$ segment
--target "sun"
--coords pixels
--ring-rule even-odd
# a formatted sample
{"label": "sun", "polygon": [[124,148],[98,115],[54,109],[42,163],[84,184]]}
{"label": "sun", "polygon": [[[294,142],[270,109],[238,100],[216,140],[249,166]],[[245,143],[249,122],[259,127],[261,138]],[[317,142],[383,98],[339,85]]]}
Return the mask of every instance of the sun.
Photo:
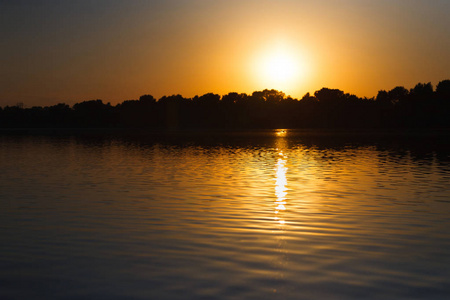
{"label": "sun", "polygon": [[270,89],[275,89],[287,92],[293,91],[301,85],[306,71],[306,64],[304,59],[302,59],[301,51],[296,51],[294,47],[290,47],[285,44],[278,44],[274,45],[270,45],[254,56],[253,65],[253,75],[258,87]]}
{"label": "sun", "polygon": [[290,55],[284,51],[278,51],[268,55],[268,56],[263,63],[263,74],[267,80],[275,84],[280,84],[284,82],[294,80],[298,72],[298,64],[295,58]]}

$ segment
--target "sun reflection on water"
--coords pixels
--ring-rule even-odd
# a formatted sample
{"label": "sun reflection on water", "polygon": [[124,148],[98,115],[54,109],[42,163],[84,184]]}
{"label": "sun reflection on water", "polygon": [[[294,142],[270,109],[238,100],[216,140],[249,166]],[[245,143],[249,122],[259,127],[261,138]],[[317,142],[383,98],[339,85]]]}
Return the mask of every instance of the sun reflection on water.
{"label": "sun reflection on water", "polygon": [[276,170],[275,197],[276,195],[275,206],[275,220],[279,222],[282,225],[286,223],[282,215],[282,212],[286,211],[287,182],[286,173],[288,168],[286,166],[286,159],[282,151],[280,151],[275,170]]}
{"label": "sun reflection on water", "polygon": [[285,129],[279,129],[277,130],[276,130],[275,134],[277,135],[275,136],[281,137],[285,137],[287,133],[287,130]]}

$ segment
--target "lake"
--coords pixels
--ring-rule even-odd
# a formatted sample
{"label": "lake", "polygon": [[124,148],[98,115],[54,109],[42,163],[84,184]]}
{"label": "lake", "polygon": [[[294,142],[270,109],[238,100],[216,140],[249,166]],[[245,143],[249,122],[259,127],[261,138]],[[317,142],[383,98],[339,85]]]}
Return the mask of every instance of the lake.
{"label": "lake", "polygon": [[0,134],[0,299],[448,299],[450,292],[450,141],[448,133],[434,135],[408,134],[317,132],[285,130],[267,131],[134,134]]}

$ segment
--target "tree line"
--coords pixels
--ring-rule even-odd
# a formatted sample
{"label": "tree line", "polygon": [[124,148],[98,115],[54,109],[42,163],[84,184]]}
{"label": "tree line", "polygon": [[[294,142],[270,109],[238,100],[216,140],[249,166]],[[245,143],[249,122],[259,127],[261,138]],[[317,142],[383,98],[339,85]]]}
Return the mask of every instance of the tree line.
{"label": "tree line", "polygon": [[213,93],[209,93],[191,98],[186,98],[180,95],[164,96],[157,100],[152,95],[143,95],[137,100],[127,100],[115,105],[98,100],[90,100],[77,103],[72,106],[62,103],[51,106],[25,108],[21,105],[0,107],[0,128],[141,128],[164,129],[195,129],[214,128],[218,129],[279,128],[450,128],[450,80],[443,80],[434,88],[431,83],[419,83],[410,90],[400,86],[388,91],[380,90],[375,98],[361,98],[337,89],[322,88],[312,95],[308,93],[300,99],[295,99],[277,90],[256,91],[250,94],[232,92],[222,96]]}

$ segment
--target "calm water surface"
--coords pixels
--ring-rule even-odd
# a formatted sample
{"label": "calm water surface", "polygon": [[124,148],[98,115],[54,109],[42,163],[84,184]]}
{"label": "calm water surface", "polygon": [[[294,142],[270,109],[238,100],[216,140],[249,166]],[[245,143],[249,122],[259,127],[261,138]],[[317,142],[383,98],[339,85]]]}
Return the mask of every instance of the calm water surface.
{"label": "calm water surface", "polygon": [[272,131],[237,134],[157,137],[0,136],[0,299],[449,299],[450,289],[450,155],[447,138],[423,139],[417,137],[387,138],[314,137],[293,132]]}

